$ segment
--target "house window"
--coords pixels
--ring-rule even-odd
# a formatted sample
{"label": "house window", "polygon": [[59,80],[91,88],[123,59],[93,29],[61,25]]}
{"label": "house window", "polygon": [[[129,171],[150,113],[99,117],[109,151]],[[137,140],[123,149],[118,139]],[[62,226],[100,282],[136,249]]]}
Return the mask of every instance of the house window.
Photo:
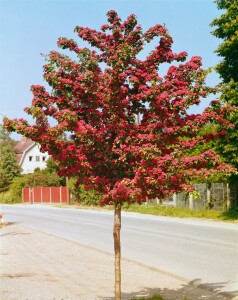
{"label": "house window", "polygon": [[46,156],[43,156],[42,159],[43,162],[46,161]]}
{"label": "house window", "polygon": [[36,162],[39,162],[40,160],[40,156],[36,156]]}
{"label": "house window", "polygon": [[29,156],[29,161],[32,161],[33,157],[34,156]]}

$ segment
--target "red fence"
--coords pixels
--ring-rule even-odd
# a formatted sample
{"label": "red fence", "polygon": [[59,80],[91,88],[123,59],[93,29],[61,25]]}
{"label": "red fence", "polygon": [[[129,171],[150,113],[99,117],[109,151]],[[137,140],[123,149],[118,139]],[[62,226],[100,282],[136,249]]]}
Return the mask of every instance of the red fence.
{"label": "red fence", "polygon": [[64,187],[44,187],[24,188],[22,190],[22,198],[23,202],[32,203],[69,203],[70,195],[68,188],[63,186]]}

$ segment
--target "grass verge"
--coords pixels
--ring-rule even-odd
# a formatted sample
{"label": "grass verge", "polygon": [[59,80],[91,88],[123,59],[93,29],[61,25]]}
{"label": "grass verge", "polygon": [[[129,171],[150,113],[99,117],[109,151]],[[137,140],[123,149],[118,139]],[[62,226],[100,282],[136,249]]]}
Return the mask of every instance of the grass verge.
{"label": "grass verge", "polygon": [[179,208],[172,206],[154,205],[156,206],[144,205],[145,204],[139,205],[134,204],[129,206],[128,205],[124,205],[123,207],[123,211],[131,212],[135,212],[143,214],[149,214],[159,216],[177,217],[182,218],[202,218],[219,221],[229,221],[238,222],[238,209],[236,209],[224,212],[207,210],[193,210],[181,208]]}
{"label": "grass verge", "polygon": [[[126,212],[134,212],[144,214],[148,214],[158,216],[176,217],[181,218],[193,218],[208,219],[218,221],[224,221],[229,222],[238,223],[238,209],[234,209],[229,211],[225,211],[221,212],[222,211],[202,210],[193,210],[171,206],[159,205],[150,205],[140,204],[142,205],[134,204],[129,205],[124,203],[122,210]],[[67,204],[63,205],[62,204],[58,204],[54,206],[61,207],[65,207],[63,208],[70,207],[88,209],[92,209],[99,210],[104,209],[109,210],[113,210],[113,206],[99,207],[101,206],[87,206],[78,204],[78,205],[74,204],[69,206]]]}

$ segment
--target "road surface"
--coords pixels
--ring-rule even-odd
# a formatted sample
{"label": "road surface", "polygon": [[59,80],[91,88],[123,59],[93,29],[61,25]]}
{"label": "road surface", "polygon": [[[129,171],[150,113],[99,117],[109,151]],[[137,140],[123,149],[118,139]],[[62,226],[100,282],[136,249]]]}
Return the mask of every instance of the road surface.
{"label": "road surface", "polygon": [[[218,286],[224,291],[232,292],[238,295],[238,224],[221,223],[201,220],[198,221],[149,216],[130,213],[123,213],[122,220],[122,256],[126,258],[145,265],[173,275],[181,277],[188,281],[197,280],[210,286]],[[113,222],[113,212],[109,211],[98,211],[64,208],[58,208],[40,205],[2,205],[1,210],[5,215],[6,221],[17,223],[25,227],[33,229],[82,244],[112,254],[113,250],[112,230]]]}

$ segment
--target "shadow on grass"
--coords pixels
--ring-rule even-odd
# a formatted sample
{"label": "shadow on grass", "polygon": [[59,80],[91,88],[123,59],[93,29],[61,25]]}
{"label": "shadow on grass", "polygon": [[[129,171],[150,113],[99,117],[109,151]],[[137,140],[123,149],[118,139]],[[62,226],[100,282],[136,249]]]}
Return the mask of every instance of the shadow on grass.
{"label": "shadow on grass", "polygon": [[[226,286],[227,282],[215,283],[206,283],[201,284],[201,282],[198,278],[184,285],[179,289],[173,290],[175,289],[162,288],[164,289],[156,288],[144,288],[143,290],[131,293],[122,293],[122,300],[134,300],[138,299],[149,300],[202,300],[206,299],[213,300],[223,300],[234,299],[234,297],[238,296],[238,291],[226,292],[222,291],[222,288]],[[115,298],[109,297],[104,297],[100,300],[112,300]],[[155,295],[159,295],[161,297],[156,297]]]}
{"label": "shadow on grass", "polygon": [[237,209],[232,209],[228,211],[226,211],[221,214],[221,218],[224,220],[237,220],[238,222],[238,209],[236,208]]}

